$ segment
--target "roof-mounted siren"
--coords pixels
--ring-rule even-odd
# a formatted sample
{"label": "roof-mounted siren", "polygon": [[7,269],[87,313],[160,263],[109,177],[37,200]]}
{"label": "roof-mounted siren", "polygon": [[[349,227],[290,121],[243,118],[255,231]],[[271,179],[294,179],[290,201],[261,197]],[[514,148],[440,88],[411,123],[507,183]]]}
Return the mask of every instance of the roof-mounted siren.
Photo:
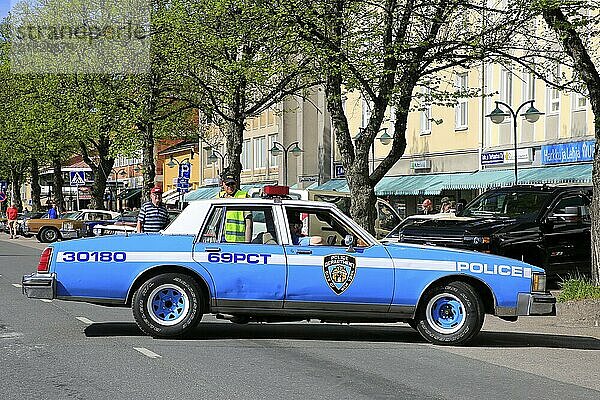
{"label": "roof-mounted siren", "polygon": [[263,196],[261,197],[270,198],[289,198],[289,186],[267,185],[263,187]]}

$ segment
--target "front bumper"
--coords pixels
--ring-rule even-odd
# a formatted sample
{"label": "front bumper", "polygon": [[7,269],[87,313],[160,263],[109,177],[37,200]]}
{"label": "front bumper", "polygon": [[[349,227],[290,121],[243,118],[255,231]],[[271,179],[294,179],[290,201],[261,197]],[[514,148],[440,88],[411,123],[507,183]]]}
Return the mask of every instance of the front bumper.
{"label": "front bumper", "polygon": [[517,312],[517,316],[556,316],[556,298],[549,293],[519,293],[518,299]]}
{"label": "front bumper", "polygon": [[62,240],[63,239],[75,239],[81,237],[81,231],[79,230],[71,230],[61,229],[60,231]]}
{"label": "front bumper", "polygon": [[47,299],[54,299],[56,294],[56,277],[54,273],[48,274],[33,273],[29,275],[24,275],[22,279],[22,291],[28,298]]}

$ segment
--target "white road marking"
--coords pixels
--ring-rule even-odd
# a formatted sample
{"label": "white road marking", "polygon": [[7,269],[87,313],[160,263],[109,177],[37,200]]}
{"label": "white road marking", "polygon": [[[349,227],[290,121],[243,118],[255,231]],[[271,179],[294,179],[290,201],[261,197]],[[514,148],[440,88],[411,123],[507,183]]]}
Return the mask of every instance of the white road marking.
{"label": "white road marking", "polygon": [[13,284],[11,285],[17,288],[21,288],[23,286],[20,284]]}
{"label": "white road marking", "polygon": [[141,347],[134,347],[135,350],[148,357],[154,359],[158,358],[162,358],[163,357],[145,348]]}
{"label": "white road marking", "polygon": [[48,303],[52,303],[52,300],[48,299],[40,299],[40,301]]}
{"label": "white road marking", "polygon": [[85,324],[86,324],[90,325],[94,323],[94,322],[89,319],[85,317],[76,317],[79,321]]}

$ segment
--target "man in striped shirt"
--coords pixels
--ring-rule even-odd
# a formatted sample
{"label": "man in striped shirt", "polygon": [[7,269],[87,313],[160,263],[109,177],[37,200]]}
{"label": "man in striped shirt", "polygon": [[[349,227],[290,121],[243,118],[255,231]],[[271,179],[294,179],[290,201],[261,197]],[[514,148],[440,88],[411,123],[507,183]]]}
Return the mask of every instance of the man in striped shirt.
{"label": "man in striped shirt", "polygon": [[169,215],[167,209],[162,203],[162,189],[157,186],[152,188],[150,194],[151,201],[147,202],[143,204],[138,215],[137,226],[137,233],[148,232],[157,232],[166,227],[169,222]]}

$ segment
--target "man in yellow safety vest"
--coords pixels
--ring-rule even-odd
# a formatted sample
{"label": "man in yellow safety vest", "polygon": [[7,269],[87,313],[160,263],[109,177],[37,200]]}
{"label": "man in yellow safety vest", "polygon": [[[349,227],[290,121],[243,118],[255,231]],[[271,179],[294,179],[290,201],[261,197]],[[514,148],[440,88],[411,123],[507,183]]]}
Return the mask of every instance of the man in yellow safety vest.
{"label": "man in yellow safety vest", "polygon": [[[241,242],[250,243],[252,236],[252,213],[249,211],[227,211],[225,225],[225,233],[224,235],[226,242]],[[222,189],[217,196],[220,198],[248,198],[249,196],[247,192],[238,189],[237,181],[234,175],[228,172],[224,172],[221,177],[221,183]]]}

